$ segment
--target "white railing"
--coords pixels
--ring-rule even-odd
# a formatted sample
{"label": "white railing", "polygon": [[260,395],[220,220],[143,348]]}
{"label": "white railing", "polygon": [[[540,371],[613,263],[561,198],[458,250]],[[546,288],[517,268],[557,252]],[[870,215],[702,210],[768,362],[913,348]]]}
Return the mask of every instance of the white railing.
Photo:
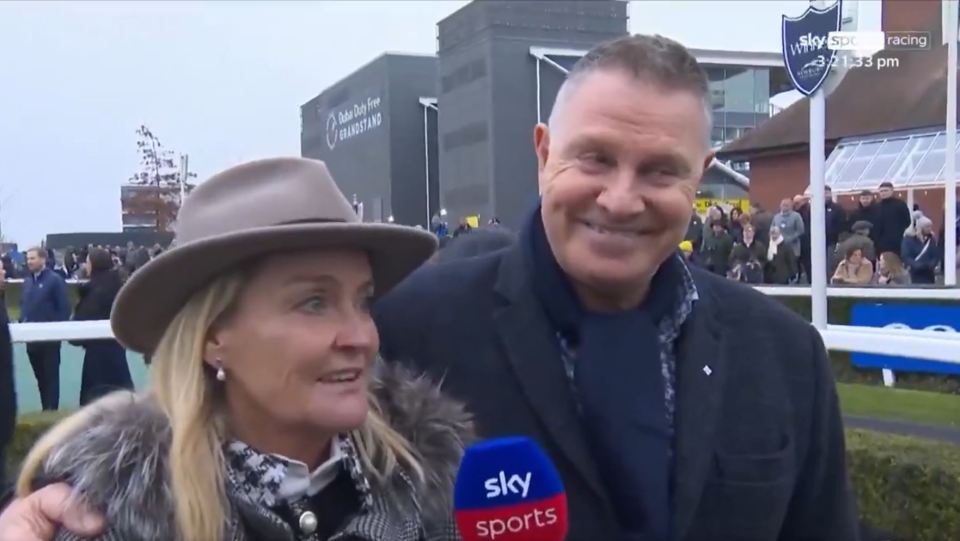
{"label": "white railing", "polygon": [[[894,356],[900,356],[960,364],[960,333],[838,325],[830,325],[820,331],[827,349],[835,351],[860,352]],[[39,323],[24,323],[10,324],[13,342],[28,342],[58,340],[81,340],[113,337],[109,321],[82,321],[78,322]],[[829,297],[905,299],[928,300],[935,299],[960,300],[960,288],[923,289],[919,288],[880,288],[832,287],[827,289]],[[773,296],[810,296],[810,288],[803,286],[757,286],[758,290]]]}

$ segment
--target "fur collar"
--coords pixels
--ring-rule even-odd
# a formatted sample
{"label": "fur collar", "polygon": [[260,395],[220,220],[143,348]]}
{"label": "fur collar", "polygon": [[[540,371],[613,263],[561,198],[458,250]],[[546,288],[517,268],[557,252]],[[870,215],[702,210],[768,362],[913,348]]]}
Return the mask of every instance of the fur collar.
{"label": "fur collar", "polygon": [[[77,428],[74,435],[51,451],[35,483],[36,487],[62,480],[68,481],[86,502],[105,513],[112,533],[123,539],[174,539],[173,498],[166,473],[166,462],[170,439],[170,428],[165,417],[143,396],[120,393],[89,406],[97,409],[85,425]],[[373,487],[375,495],[383,501],[377,508],[404,521],[410,517],[407,502],[417,507],[425,529],[444,529],[452,519],[453,485],[464,447],[474,438],[472,422],[461,404],[443,396],[438,387],[424,377],[418,377],[399,364],[379,362],[376,368],[373,387],[388,424],[408,439],[421,458],[425,479],[423,483],[411,481],[413,477],[401,471],[385,485]]]}

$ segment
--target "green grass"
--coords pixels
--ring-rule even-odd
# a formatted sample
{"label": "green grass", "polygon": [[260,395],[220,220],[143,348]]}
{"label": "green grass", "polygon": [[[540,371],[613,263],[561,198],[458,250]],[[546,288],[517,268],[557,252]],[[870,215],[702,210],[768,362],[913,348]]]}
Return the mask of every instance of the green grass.
{"label": "green grass", "polygon": [[838,383],[837,386],[843,414],[850,415],[907,421],[960,429],[960,396],[948,394],[863,385]]}

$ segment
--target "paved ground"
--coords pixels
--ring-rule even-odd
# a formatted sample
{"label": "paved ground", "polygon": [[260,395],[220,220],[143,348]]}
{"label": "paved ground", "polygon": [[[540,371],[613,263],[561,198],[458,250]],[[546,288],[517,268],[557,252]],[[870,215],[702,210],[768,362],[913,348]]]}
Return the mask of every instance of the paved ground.
{"label": "paved ground", "polygon": [[848,428],[866,429],[876,431],[928,439],[943,442],[960,446],[960,430],[948,428],[914,423],[906,421],[888,420],[854,416],[844,416],[844,425]]}
{"label": "paved ground", "polygon": [[[62,409],[78,407],[83,354],[83,349],[64,343],[61,349],[61,392],[60,405]],[[33,374],[24,344],[14,344],[15,379],[18,395],[18,413],[24,413],[41,410],[36,380]],[[147,370],[141,355],[128,352],[127,356],[134,382],[137,388],[142,388],[147,382]]]}

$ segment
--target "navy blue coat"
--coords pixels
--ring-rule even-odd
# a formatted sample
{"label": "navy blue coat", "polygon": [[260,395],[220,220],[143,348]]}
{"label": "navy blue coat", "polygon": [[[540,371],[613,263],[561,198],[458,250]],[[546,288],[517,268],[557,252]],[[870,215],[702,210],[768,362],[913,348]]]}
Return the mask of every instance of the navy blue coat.
{"label": "navy blue coat", "polygon": [[29,274],[25,277],[20,301],[22,322],[52,322],[65,321],[70,318],[71,310],[67,297],[66,286],[64,279],[50,269],[45,269],[37,275]]}
{"label": "navy blue coat", "polygon": [[[672,540],[781,541],[823,539],[842,541],[858,539],[856,515],[845,467],[844,435],[832,373],[820,334],[779,302],[742,285],[698,269],[692,269],[701,297],[683,328],[678,342],[676,424],[672,474],[671,520]],[[482,438],[523,434],[535,440],[556,464],[566,489],[570,520],[569,541],[597,541],[617,538],[616,517],[585,438],[555,335],[531,287],[532,279],[520,244],[477,257],[424,266],[374,306],[384,357],[411,365],[438,379],[449,394],[466,402]]]}

